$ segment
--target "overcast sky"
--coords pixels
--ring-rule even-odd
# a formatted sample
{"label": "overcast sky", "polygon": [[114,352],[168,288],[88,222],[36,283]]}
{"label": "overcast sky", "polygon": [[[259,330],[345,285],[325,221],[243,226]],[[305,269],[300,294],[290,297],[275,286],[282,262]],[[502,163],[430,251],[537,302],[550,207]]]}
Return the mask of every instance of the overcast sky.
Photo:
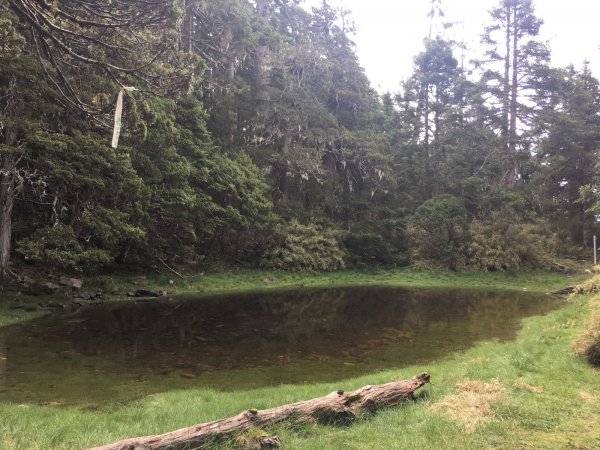
{"label": "overcast sky", "polygon": [[[388,91],[397,92],[401,81],[412,74],[413,59],[423,48],[423,39],[429,32],[429,20],[426,15],[430,9],[430,0],[328,0],[333,5],[340,5],[352,11],[357,30],[355,40],[360,60],[373,86],[381,92]],[[563,67],[571,63],[580,68],[585,58],[590,61],[592,70],[596,77],[600,77],[600,0],[534,0],[536,15],[545,21],[541,31],[541,39],[549,41],[554,65]],[[444,21],[458,22],[453,31],[457,39],[464,40],[477,54],[480,36],[484,27],[490,23],[488,11],[499,4],[500,0],[442,0],[442,7],[446,14]],[[321,4],[321,0],[306,0],[307,5]],[[473,54],[467,54],[467,60]]]}

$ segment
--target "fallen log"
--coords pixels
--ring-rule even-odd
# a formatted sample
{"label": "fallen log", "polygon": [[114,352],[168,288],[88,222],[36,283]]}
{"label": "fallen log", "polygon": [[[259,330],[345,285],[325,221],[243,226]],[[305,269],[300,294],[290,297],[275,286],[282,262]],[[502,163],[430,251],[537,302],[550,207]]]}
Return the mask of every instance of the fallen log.
{"label": "fallen log", "polygon": [[430,374],[424,373],[409,380],[365,387],[347,393],[341,390],[319,398],[308,400],[264,410],[251,409],[229,418],[196,425],[160,435],[128,439],[95,448],[90,450],[162,450],[197,449],[221,440],[230,439],[249,430],[275,425],[285,421],[292,424],[311,423],[334,425],[346,425],[354,421],[357,416],[364,413],[371,413],[382,408],[396,405],[411,397],[416,390],[429,382]]}
{"label": "fallen log", "polygon": [[554,261],[553,264],[558,270],[564,273],[568,273],[569,272],[569,268],[568,267],[564,265]]}
{"label": "fallen log", "polygon": [[575,292],[576,288],[576,286],[569,286],[562,289],[552,292],[552,294],[559,295],[567,295]]}

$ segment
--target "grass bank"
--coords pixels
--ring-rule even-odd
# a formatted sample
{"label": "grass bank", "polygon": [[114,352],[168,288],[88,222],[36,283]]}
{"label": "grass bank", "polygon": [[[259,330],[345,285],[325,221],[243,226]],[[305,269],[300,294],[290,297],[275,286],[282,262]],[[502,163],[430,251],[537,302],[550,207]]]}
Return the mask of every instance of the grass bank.
{"label": "grass bank", "polygon": [[375,285],[382,286],[470,288],[525,290],[540,292],[551,292],[579,282],[586,278],[586,274],[578,273],[567,275],[554,272],[537,271],[517,273],[497,272],[482,273],[476,272],[427,271],[402,268],[398,269],[350,270],[328,273],[301,273],[261,270],[233,270],[189,275],[182,279],[171,273],[125,274],[102,275],[86,278],[81,292],[75,294],[75,298],[65,296],[64,292],[43,296],[22,295],[16,291],[0,292],[0,327],[31,319],[53,310],[45,305],[65,303],[70,308],[72,303],[85,304],[90,302],[78,297],[81,293],[102,291],[104,295],[103,300],[129,301],[135,299],[125,294],[141,289],[155,291],[165,291],[173,295],[196,294],[205,295],[284,290],[301,287],[342,287]]}
{"label": "grass bank", "polygon": [[[284,448],[301,449],[402,449],[425,448],[448,449],[515,448],[600,448],[600,374],[585,361],[572,355],[571,342],[580,333],[589,314],[590,295],[580,295],[561,308],[545,316],[526,319],[516,342],[484,342],[465,352],[438,362],[378,373],[337,383],[306,385],[291,385],[230,393],[224,393],[203,389],[161,393],[110,412],[87,411],[74,408],[55,408],[47,406],[0,404],[0,449],[67,449],[82,448],[132,436],[161,433],[197,423],[230,416],[250,407],[261,409],[319,396],[338,389],[350,390],[365,385],[406,378],[425,371],[431,372],[432,383],[426,387],[419,401],[360,420],[352,427],[344,428],[311,426],[274,429],[284,443]],[[382,271],[371,274],[357,273],[364,278],[356,281],[351,273],[298,278],[292,275],[253,271],[232,275],[210,275],[202,278],[203,293],[218,292],[220,283],[239,284],[229,290],[238,290],[245,279],[245,288],[270,289],[302,283],[306,285],[369,283],[391,285],[510,288],[543,291],[553,290],[573,283],[573,279],[542,273],[514,276],[499,274],[460,274],[404,271]],[[274,279],[271,285],[263,283],[266,278]]]}
{"label": "grass bank", "polygon": [[516,273],[498,272],[483,273],[479,272],[422,271],[409,268],[397,269],[351,270],[328,273],[300,273],[259,270],[241,270],[192,275],[181,279],[172,274],[133,275],[102,276],[92,279],[89,283],[91,288],[103,289],[107,292],[117,294],[142,288],[159,291],[164,290],[176,293],[186,293],[197,292],[207,294],[280,289],[303,286],[310,287],[368,285],[391,286],[423,287],[495,288],[521,290],[526,289],[544,292],[551,291],[585,279],[585,274],[565,275],[553,272],[537,271]]}

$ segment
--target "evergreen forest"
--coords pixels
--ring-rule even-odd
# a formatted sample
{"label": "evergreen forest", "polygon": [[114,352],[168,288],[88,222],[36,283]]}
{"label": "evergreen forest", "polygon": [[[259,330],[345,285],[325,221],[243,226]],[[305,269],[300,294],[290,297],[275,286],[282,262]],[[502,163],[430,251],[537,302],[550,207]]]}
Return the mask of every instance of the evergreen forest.
{"label": "evergreen forest", "polygon": [[[588,66],[555,67],[550,63],[551,49],[538,35],[543,24],[531,0],[501,0],[482,22],[480,56],[472,61],[461,58],[461,43],[440,35],[428,35],[415,59],[411,76],[394,92],[379,94],[370,83],[356,55],[351,13],[325,0],[311,9],[300,0],[0,0],[0,271],[5,275],[22,266],[52,267],[66,272],[85,273],[167,265],[200,271],[221,267],[260,267],[298,271],[332,271],[347,267],[404,266],[482,271],[507,271],[549,268],[562,258],[591,259],[592,236],[600,233],[600,84]],[[122,130],[116,147],[110,144],[119,92],[123,97]],[[440,0],[432,0],[431,22],[439,19]]]}

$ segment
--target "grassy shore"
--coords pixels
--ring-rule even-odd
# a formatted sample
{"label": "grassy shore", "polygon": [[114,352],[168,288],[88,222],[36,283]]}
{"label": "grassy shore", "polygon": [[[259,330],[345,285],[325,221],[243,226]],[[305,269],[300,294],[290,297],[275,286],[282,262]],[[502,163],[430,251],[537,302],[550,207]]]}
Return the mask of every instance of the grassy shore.
{"label": "grassy shore", "polygon": [[297,273],[261,270],[242,270],[193,275],[181,279],[172,274],[135,275],[129,276],[100,276],[90,281],[92,288],[98,288],[117,294],[142,288],[153,290],[166,290],[170,292],[181,293],[197,292],[207,294],[294,288],[301,285],[308,287],[368,285],[391,286],[423,287],[495,288],[521,290],[526,289],[545,292],[554,290],[585,279],[585,275],[563,275],[556,273],[540,271],[518,273],[496,272],[483,273],[477,272],[423,271],[406,268],[398,269],[351,270],[329,273]]}
{"label": "grassy shore", "polygon": [[[342,287],[375,285],[379,286],[428,287],[442,287],[468,289],[491,289],[526,290],[540,292],[551,292],[579,282],[586,278],[586,274],[578,273],[567,275],[551,272],[538,271],[519,273],[496,272],[492,273],[436,271],[432,270],[426,271],[404,268],[398,269],[350,270],[330,273],[300,273],[260,270],[233,270],[189,275],[182,279],[173,274],[124,274],[104,275],[86,278],[82,292],[104,292],[104,300],[129,301],[136,298],[128,297],[126,293],[142,289],[156,291],[166,291],[170,294],[197,294],[201,295],[228,294],[243,292],[275,291],[305,287]],[[63,303],[67,304],[73,300],[66,298],[63,291],[51,296],[33,296],[21,295],[14,291],[0,292],[0,327],[27,320],[49,312],[42,307],[34,311],[26,311],[23,306],[36,306],[46,303]],[[90,302],[78,298],[74,299],[79,303],[85,304]]]}
{"label": "grassy shore", "polygon": [[[581,295],[566,303],[564,307],[545,316],[526,319],[517,340],[509,343],[484,342],[465,352],[430,364],[377,373],[336,383],[308,385],[291,385],[230,393],[202,389],[161,393],[111,411],[85,411],[75,408],[57,408],[48,406],[0,404],[0,449],[66,449],[83,448],[131,436],[161,433],[197,423],[230,416],[252,407],[260,409],[320,396],[341,388],[347,390],[366,385],[407,378],[424,371],[431,372],[432,383],[425,388],[419,401],[365,418],[348,428],[312,426],[271,430],[280,436],[285,448],[302,449],[398,449],[565,448],[600,449],[600,374],[585,361],[572,355],[571,342],[583,327],[589,314],[590,296]],[[204,275],[175,288],[178,292],[202,289],[204,293],[293,287],[301,283],[312,286],[365,284],[423,286],[470,287],[525,289],[546,292],[571,284],[576,280],[553,274],[537,273],[515,275],[497,274],[462,274],[400,270],[396,271],[358,272],[308,276],[252,271],[221,275]],[[117,280],[118,289],[130,287],[159,288],[168,283],[168,279],[141,279]]]}

